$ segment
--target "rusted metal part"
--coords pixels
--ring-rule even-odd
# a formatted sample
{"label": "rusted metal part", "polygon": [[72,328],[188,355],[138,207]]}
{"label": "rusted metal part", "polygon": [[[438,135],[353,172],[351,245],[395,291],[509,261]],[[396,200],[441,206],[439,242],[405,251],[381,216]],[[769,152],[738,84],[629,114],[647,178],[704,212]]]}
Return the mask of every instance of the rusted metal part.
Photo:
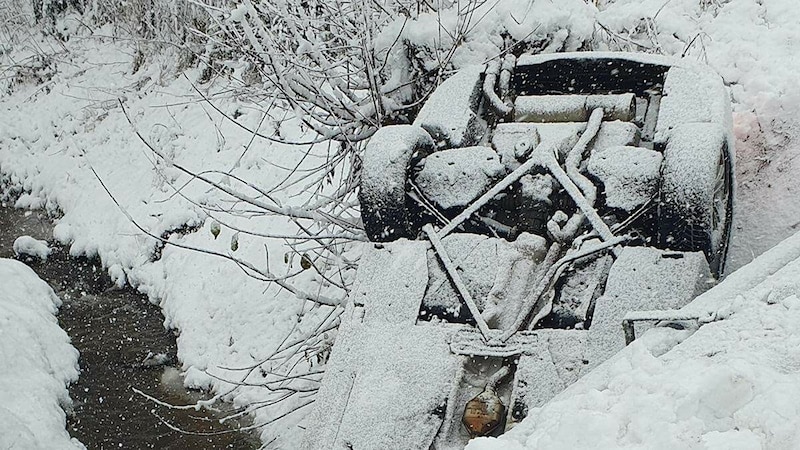
{"label": "rusted metal part", "polygon": [[512,372],[509,366],[501,366],[487,381],[483,392],[469,401],[465,406],[462,421],[471,437],[486,436],[496,429],[501,423],[506,414],[506,407],[496,393],[498,383]]}
{"label": "rusted metal part", "polygon": [[484,391],[472,399],[466,404],[462,418],[462,422],[466,428],[471,437],[486,436],[496,429],[501,423],[507,409],[492,387],[487,387]]}

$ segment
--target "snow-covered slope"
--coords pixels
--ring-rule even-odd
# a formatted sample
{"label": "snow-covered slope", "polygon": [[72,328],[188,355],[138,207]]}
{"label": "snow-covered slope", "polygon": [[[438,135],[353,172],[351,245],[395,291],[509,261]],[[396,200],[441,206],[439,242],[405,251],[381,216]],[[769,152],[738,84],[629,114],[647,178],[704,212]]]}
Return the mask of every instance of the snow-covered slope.
{"label": "snow-covered slope", "polygon": [[753,449],[788,450],[800,447],[800,329],[800,236],[798,232],[685,307],[684,311],[711,312],[717,320],[705,325],[673,349],[663,353],[666,343],[684,338],[688,332],[656,327],[542,407],[535,410],[513,430],[498,439],[482,438],[470,442],[468,450],[577,449]]}
{"label": "snow-covered slope", "polygon": [[14,260],[0,259],[0,363],[0,449],[51,450],[84,448],[77,440],[71,439],[65,428],[66,416],[62,406],[71,404],[66,385],[78,378],[78,352],[70,343],[69,336],[58,326],[55,314],[61,302],[52,289],[27,266]]}
{"label": "snow-covered slope", "polygon": [[[56,241],[68,246],[72,255],[98,256],[117,284],[131,283],[163,308],[166,326],[178,330],[178,358],[183,362],[187,386],[212,389],[239,406],[252,405],[260,424],[308,401],[290,399],[268,409],[259,403],[285,394],[260,387],[268,370],[277,375],[293,368],[281,365],[297,347],[275,356],[278,347],[312,333],[323,320],[329,327],[336,319],[329,308],[317,308],[276,286],[249,277],[233,262],[217,256],[166,246],[157,258],[157,240],[136,228],[131,219],[155,236],[167,236],[174,229],[173,242],[246,260],[279,276],[301,273],[291,279],[301,288],[323,293],[327,290],[310,271],[302,271],[299,259],[304,247],[290,247],[298,228],[286,217],[225,214],[239,206],[226,196],[178,171],[171,163],[182,164],[195,171],[220,170],[256,183],[281,204],[299,205],[308,199],[304,168],[320,166],[331,149],[328,144],[294,146],[269,143],[243,131],[201,100],[188,80],[181,78],[161,83],[161,67],[156,63],[133,74],[133,57],[126,44],[100,38],[69,42],[69,51],[56,57],[57,72],[46,88],[28,82],[15,86],[12,93],[0,99],[0,180],[22,194],[16,201],[16,207],[45,209],[59,216],[53,233]],[[296,121],[282,119],[282,110],[265,117],[257,105],[238,100],[223,81],[208,91],[224,114],[237,117],[237,122],[270,135],[276,128],[283,137],[307,142],[316,136],[304,133]],[[139,131],[149,143],[166,155],[170,163],[155,157],[133,131]],[[210,174],[225,185],[254,194],[230,177]],[[285,431],[300,414],[278,423],[267,439]],[[254,385],[230,393],[233,384],[246,378]],[[200,206],[211,209],[223,225],[216,227]],[[273,355],[263,372],[246,369]],[[14,57],[23,62],[34,55],[21,48]],[[278,236],[272,239],[233,230],[234,226],[256,233]],[[198,227],[197,233],[180,229],[186,225]],[[305,360],[296,366],[299,371],[308,366]],[[99,180],[121,205],[116,205]],[[187,79],[195,79],[199,72],[190,72]],[[295,177],[290,176],[294,167],[301,169]]]}

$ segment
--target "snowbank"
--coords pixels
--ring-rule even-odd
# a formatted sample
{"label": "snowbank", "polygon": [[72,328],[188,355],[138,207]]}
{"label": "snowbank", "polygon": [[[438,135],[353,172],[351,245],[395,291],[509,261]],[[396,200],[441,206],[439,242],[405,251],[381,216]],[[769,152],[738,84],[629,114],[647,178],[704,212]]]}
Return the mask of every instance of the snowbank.
{"label": "snowbank", "polygon": [[38,240],[29,236],[20,236],[13,242],[13,250],[16,256],[22,255],[39,258],[39,259],[46,260],[52,250],[51,249],[46,241]]}
{"label": "snowbank", "polygon": [[[223,113],[216,112],[200,99],[190,83],[199,72],[165,83],[158,63],[131,74],[134,58],[123,43],[93,39],[69,41],[70,52],[60,55],[57,78],[44,90],[33,84],[20,84],[0,101],[0,179],[21,192],[15,207],[45,209],[60,217],[53,232],[55,240],[69,247],[70,254],[97,256],[117,284],[130,283],[163,307],[165,326],[179,330],[178,351],[188,386],[211,389],[238,406],[254,405],[256,423],[266,422],[307,401],[293,398],[267,409],[260,404],[285,394],[258,386],[268,376],[271,380],[292,369],[304,372],[309,364],[302,349],[286,364],[296,346],[272,359],[262,371],[242,370],[268,358],[281,345],[311,334],[327,319],[326,326],[336,319],[329,308],[311,308],[311,304],[276,286],[247,276],[241,268],[228,259],[169,246],[159,249],[158,241],[135,227],[131,218],[153,235],[168,237],[173,242],[239,258],[281,276],[300,273],[291,279],[297,286],[310,292],[342,296],[335,287],[326,286],[313,270],[303,270],[299,257],[316,242],[301,244],[287,237],[298,234],[298,227],[285,217],[224,213],[241,207],[230,198],[180,172],[173,164],[183,164],[193,171],[222,170],[272,191],[270,197],[282,205],[299,206],[308,199],[305,167],[318,167],[336,147],[327,145],[282,145],[255,138],[221,115],[235,116],[240,124],[270,136],[275,130],[286,139],[309,141],[316,135],[304,133],[297,121],[264,115],[255,105],[229,95],[232,85],[197,86],[213,98]],[[287,435],[304,410],[264,430],[269,441],[277,434]],[[230,176],[207,174],[224,185],[257,195]],[[154,157],[134,130],[167,157],[167,161]],[[232,384],[246,378],[253,385],[231,392]],[[100,179],[130,217],[124,214],[101,185]],[[216,212],[212,221],[202,207]],[[122,110],[123,105],[134,126],[130,124]],[[329,178],[334,187],[339,178]]]}
{"label": "snowbank", "polygon": [[47,450],[84,448],[77,440],[71,439],[65,428],[66,415],[63,408],[71,405],[66,385],[78,378],[78,352],[70,343],[69,336],[58,326],[55,315],[61,302],[49,286],[24,264],[10,259],[0,259],[0,362],[0,448],[13,449]]}
{"label": "snowbank", "polygon": [[677,332],[665,328],[652,330],[541,408],[532,411],[522,423],[499,439],[485,438],[475,440],[467,446],[468,450],[521,449],[642,449],[796,449],[800,444],[800,430],[796,425],[800,420],[800,235],[796,234],[687,306],[685,310],[714,312],[719,320],[705,325],[678,346],[660,356],[658,350],[666,339],[674,339]]}

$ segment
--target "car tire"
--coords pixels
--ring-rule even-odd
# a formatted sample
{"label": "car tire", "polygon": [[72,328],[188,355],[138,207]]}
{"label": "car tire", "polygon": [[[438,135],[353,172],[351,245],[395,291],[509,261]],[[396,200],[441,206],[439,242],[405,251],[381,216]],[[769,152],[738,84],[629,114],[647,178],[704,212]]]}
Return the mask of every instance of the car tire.
{"label": "car tire", "polygon": [[658,229],[660,247],[681,251],[703,251],[707,258],[712,275],[718,278],[723,273],[731,226],[733,194],[732,187],[732,161],[725,132],[719,125],[708,123],[691,123],[681,125],[673,129],[664,151],[660,197]]}
{"label": "car tire", "polygon": [[406,187],[409,167],[413,159],[424,157],[434,151],[435,145],[433,139],[423,128],[413,125],[394,125],[381,128],[372,136],[363,153],[359,199],[361,206],[361,217],[367,237],[373,242],[387,242],[402,238],[412,238],[411,220],[407,204]]}

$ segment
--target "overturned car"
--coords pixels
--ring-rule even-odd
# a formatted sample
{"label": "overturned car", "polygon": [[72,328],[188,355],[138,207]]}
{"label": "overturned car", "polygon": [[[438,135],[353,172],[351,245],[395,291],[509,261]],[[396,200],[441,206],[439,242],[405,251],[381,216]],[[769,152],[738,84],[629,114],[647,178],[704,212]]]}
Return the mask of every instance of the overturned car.
{"label": "overturned car", "polygon": [[371,242],[366,248],[303,444],[306,449],[461,449],[471,437],[501,434],[633,339],[635,326],[691,327],[695,324],[669,314],[712,285],[723,272],[731,226],[732,196],[732,144],[730,100],[719,76],[704,66],[650,55],[615,53],[571,53],[514,57],[461,71],[444,82],[429,98],[412,125],[387,126],[378,131],[365,149],[360,193],[363,223]]}

